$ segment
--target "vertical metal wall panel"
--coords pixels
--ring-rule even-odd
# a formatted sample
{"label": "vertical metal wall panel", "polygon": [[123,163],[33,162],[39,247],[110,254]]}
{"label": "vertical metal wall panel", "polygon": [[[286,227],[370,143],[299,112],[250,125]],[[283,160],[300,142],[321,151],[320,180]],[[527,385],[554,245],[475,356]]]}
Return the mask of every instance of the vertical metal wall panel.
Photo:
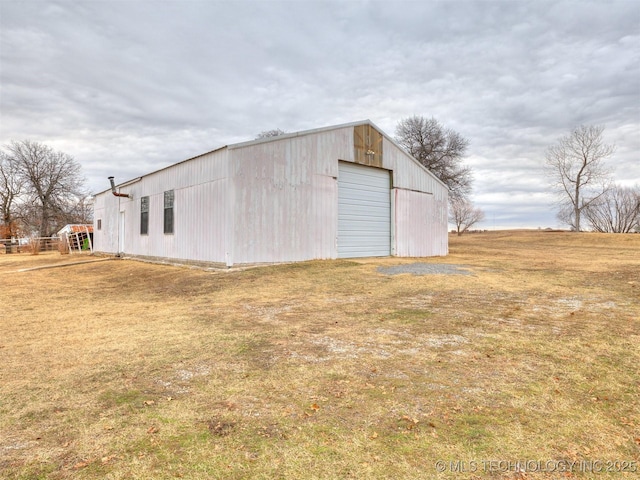
{"label": "vertical metal wall panel", "polygon": [[[446,224],[442,225],[442,218],[446,215],[446,203],[436,200],[433,194],[400,189],[394,189],[395,207],[395,223],[396,255],[402,257],[415,257],[438,256],[446,255],[448,251]],[[445,212],[441,212],[444,207]]]}
{"label": "vertical metal wall panel", "polygon": [[[114,197],[109,190],[96,196],[96,206],[105,205],[104,209],[107,222],[102,221],[103,234],[97,236],[96,251],[115,253],[119,250],[125,254],[213,262],[225,262],[226,238],[229,202],[228,190],[230,184],[227,149],[223,148],[171,166],[145,176],[139,180],[123,184],[119,192],[132,195],[131,199],[124,197]],[[175,190],[174,212],[174,234],[164,234],[163,228],[164,206],[164,191]],[[140,235],[140,200],[142,196],[149,196],[149,235]],[[118,214],[112,218],[115,211],[124,213],[126,233],[124,237],[125,245],[118,247]]]}
{"label": "vertical metal wall panel", "polygon": [[[105,221],[107,213],[107,209],[105,203],[106,196],[102,195],[97,195],[94,197],[93,208],[93,219],[94,231],[93,244],[96,251],[108,252],[111,253],[108,243],[110,238],[108,234],[105,231],[106,225]],[[98,221],[100,221],[100,229],[98,229]]]}
{"label": "vertical metal wall panel", "polygon": [[[117,243],[118,239],[118,199],[112,195],[111,191],[96,195],[94,202],[94,240],[93,238],[94,251],[116,254],[118,251],[118,247]],[[101,220],[101,228],[98,230],[98,220]]]}
{"label": "vertical metal wall panel", "polygon": [[185,243],[180,245],[185,258],[193,259],[216,258],[216,262],[225,262],[226,223],[227,219],[226,211],[229,207],[227,185],[231,180],[224,179],[205,184],[201,184],[188,189],[179,190],[180,197],[176,207],[176,229],[189,233],[187,238],[176,237],[176,240]]}
{"label": "vertical metal wall panel", "polygon": [[337,223],[336,182],[338,156],[345,154],[350,145],[346,134],[351,131],[332,131],[315,133],[263,143],[244,145],[231,150],[234,175],[235,206],[233,259],[234,263],[252,263],[294,261],[314,259],[335,258],[335,240]]}
{"label": "vertical metal wall panel", "polygon": [[384,137],[384,158],[383,167],[393,170],[394,204],[394,254],[398,256],[440,256],[448,254],[448,190],[445,185],[393,142]]}
{"label": "vertical metal wall panel", "polygon": [[389,171],[377,168],[344,162],[340,162],[339,166],[338,187],[338,258],[350,258],[376,256],[388,256],[391,252],[391,217],[390,178]]}

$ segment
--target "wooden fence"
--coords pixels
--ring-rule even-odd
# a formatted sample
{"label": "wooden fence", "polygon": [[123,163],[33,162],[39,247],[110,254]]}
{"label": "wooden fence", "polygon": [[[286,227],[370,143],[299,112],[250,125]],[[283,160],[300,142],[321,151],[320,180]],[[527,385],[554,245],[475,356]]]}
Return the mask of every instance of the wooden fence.
{"label": "wooden fence", "polygon": [[25,253],[33,253],[36,248],[38,252],[55,251],[59,249],[60,237],[34,237],[32,238],[4,239],[0,239],[0,254]]}

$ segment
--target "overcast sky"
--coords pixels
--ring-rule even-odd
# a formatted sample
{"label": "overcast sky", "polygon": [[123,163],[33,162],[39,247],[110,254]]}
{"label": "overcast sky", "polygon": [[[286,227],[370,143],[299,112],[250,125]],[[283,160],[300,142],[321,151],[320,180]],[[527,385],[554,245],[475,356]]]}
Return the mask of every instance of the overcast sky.
{"label": "overcast sky", "polygon": [[450,1],[384,2],[362,1],[321,2],[299,1],[22,1],[0,0],[0,145],[29,138],[70,154],[80,163],[92,193],[108,189],[107,175],[123,181],[225,145],[252,139],[261,131],[276,128],[291,132],[369,119],[392,137],[398,120],[415,115],[433,117],[471,141],[466,160],[475,176],[473,201],[487,213],[483,228],[558,227],[542,170],[545,150],[580,124],[605,125],[605,140],[618,146],[610,162],[618,182],[630,186],[640,183],[640,1]]}

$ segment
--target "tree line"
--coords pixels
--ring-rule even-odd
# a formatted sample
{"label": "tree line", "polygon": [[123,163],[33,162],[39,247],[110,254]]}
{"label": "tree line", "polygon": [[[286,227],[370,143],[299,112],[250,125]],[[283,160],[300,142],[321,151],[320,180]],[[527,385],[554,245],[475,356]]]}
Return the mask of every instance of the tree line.
{"label": "tree line", "polygon": [[[583,126],[574,129],[569,135],[558,140],[557,144],[550,146],[546,153],[545,172],[556,199],[557,217],[560,222],[575,231],[585,230],[585,220],[592,231],[610,233],[627,233],[640,230],[640,186],[624,187],[613,182],[612,171],[605,161],[615,153],[615,146],[604,142],[603,138],[604,126]],[[471,169],[462,163],[470,142],[458,133],[441,125],[436,119],[415,116],[401,120],[396,127],[396,141],[410,154],[448,186],[450,194],[449,211],[449,221],[454,225],[459,235],[485,218],[484,211],[474,206],[470,199],[473,179]]]}
{"label": "tree line", "polygon": [[20,236],[34,236],[47,237],[55,235],[64,225],[78,223],[92,223],[92,208],[85,187],[80,165],[73,157],[65,153],[56,151],[46,145],[28,140],[11,142],[0,149],[0,240]]}
{"label": "tree line", "polygon": [[606,161],[615,153],[615,145],[605,143],[603,138],[604,126],[583,125],[572,130],[570,134],[561,138],[547,150],[545,162],[546,175],[556,196],[557,218],[574,231],[584,231],[584,219],[593,231],[608,233],[627,233],[640,230],[640,186],[625,187],[613,182],[612,170]]}
{"label": "tree line", "polygon": [[[615,153],[615,146],[604,142],[603,136],[604,126],[582,126],[575,129],[568,135],[558,140],[557,144],[550,146],[546,153],[545,172],[555,196],[558,220],[575,231],[585,230],[585,220],[593,231],[609,233],[627,233],[640,230],[640,186],[624,187],[613,182],[612,171],[605,161]],[[470,199],[473,179],[471,169],[462,163],[469,141],[453,130],[443,127],[436,119],[414,116],[400,121],[396,128],[396,141],[409,153],[447,185],[450,193],[449,220],[455,227],[459,235],[485,218],[484,211],[474,206]]]}
{"label": "tree line", "polygon": [[[54,235],[62,226],[71,223],[91,223],[92,209],[85,187],[80,165],[69,155],[37,142],[24,140],[11,142],[0,149],[0,240],[21,235],[46,237]],[[593,231],[613,233],[626,233],[640,230],[640,186],[626,187],[613,183],[611,169],[605,161],[615,153],[615,146],[605,143],[603,139],[604,126],[583,126],[575,129],[548,148],[545,157],[545,173],[556,196],[557,219],[575,231],[585,230],[585,221]],[[485,218],[484,212],[470,201],[473,178],[471,168],[462,163],[470,142],[457,132],[444,126],[434,118],[415,116],[400,120],[396,126],[395,141],[449,188],[449,220],[460,235]],[[266,138],[286,134],[283,130],[275,129],[259,133],[258,138]]]}

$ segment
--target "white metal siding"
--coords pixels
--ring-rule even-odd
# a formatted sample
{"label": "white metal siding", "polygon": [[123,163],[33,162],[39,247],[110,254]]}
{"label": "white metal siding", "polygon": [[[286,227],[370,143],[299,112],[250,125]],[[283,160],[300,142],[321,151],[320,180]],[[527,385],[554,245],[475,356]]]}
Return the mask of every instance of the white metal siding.
{"label": "white metal siding", "polygon": [[344,144],[327,132],[277,140],[271,142],[245,145],[230,150],[234,171],[233,264],[293,261],[314,259],[335,258],[335,243],[337,219],[336,204],[337,192],[336,179],[330,175],[332,164],[337,164],[335,149]]}
{"label": "white metal siding", "polygon": [[348,258],[391,255],[391,225],[390,180],[389,171],[345,162],[340,162],[339,166],[338,187],[338,258]]}
{"label": "white metal siding", "polygon": [[[119,212],[118,203],[118,199],[112,195],[110,191],[108,193],[104,193],[96,196],[94,202],[94,234],[93,243],[94,251],[109,253],[118,253],[118,218]],[[98,220],[101,220],[101,228],[98,230]]]}
{"label": "white metal siding", "polygon": [[438,200],[447,199],[448,191],[446,186],[416,160],[386,138],[383,141],[384,154],[383,163],[383,168],[394,171],[393,178],[393,187],[421,192],[434,194]]}
{"label": "white metal siding", "polygon": [[[224,263],[229,243],[227,238],[230,204],[230,186],[227,149],[220,149],[152,173],[119,188],[120,192],[130,194],[131,198],[113,196],[109,190],[96,196],[95,209],[96,218],[102,218],[102,230],[98,232],[94,227],[95,251],[111,253],[123,252],[132,255]],[[173,190],[175,194],[174,213],[174,234],[163,234],[164,191]],[[147,235],[140,235],[140,199],[143,195],[149,197],[149,227]],[[124,224],[122,224],[120,212],[124,212]]]}
{"label": "white metal siding", "polygon": [[448,193],[447,187],[414,159],[388,139],[384,138],[383,143],[384,154],[383,166],[393,171],[394,203],[394,245],[393,254],[400,257],[436,256],[447,255],[448,251],[447,215]]}
{"label": "white metal siding", "polygon": [[424,257],[438,255],[444,255],[448,254],[446,212],[446,202],[438,201],[433,194],[401,189],[393,189],[394,196],[395,238],[395,255],[402,257]]}

